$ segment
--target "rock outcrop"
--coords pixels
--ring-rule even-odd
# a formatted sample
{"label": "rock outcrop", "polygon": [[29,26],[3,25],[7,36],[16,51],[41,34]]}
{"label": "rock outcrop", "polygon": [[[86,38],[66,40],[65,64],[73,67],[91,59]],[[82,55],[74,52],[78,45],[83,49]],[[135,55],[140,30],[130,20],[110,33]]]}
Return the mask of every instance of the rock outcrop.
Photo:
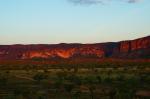
{"label": "rock outcrop", "polygon": [[10,59],[25,59],[40,58],[44,58],[48,59],[55,58],[65,58],[84,57],[89,58],[87,57],[93,58],[91,57],[98,58],[111,58],[109,57],[116,58],[150,58],[150,36],[146,37],[128,41],[114,42],[103,43],[89,44],[67,44],[63,43],[61,44],[49,44],[31,45],[0,45],[0,60],[5,59],[3,60]]}

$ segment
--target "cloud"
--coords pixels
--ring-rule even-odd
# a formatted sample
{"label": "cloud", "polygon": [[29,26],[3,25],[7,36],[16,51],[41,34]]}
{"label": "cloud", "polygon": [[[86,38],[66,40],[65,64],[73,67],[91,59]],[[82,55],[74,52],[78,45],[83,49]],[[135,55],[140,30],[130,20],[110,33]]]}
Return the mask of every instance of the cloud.
{"label": "cloud", "polygon": [[101,4],[105,1],[103,0],[67,0],[71,2],[71,3],[78,4],[89,4],[87,5],[92,4]]}
{"label": "cloud", "polygon": [[75,4],[96,4],[103,3],[103,0],[68,0],[71,2]]}
{"label": "cloud", "polygon": [[[90,5],[93,4],[102,4],[107,2],[116,1],[114,0],[67,0],[70,2],[76,4],[86,4]],[[121,0],[119,1],[124,1],[128,3],[136,3],[140,1],[141,0]]]}
{"label": "cloud", "polygon": [[141,0],[128,0],[128,3],[136,3],[140,1]]}

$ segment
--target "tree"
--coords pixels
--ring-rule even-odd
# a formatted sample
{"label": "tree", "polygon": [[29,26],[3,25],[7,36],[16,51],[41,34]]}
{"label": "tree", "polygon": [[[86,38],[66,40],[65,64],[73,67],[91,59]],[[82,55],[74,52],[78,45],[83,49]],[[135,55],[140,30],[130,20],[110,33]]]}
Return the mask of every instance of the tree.
{"label": "tree", "polygon": [[41,82],[41,80],[43,80],[47,78],[48,76],[46,74],[42,73],[36,73],[38,74],[34,75],[33,79],[39,82]]}
{"label": "tree", "polygon": [[95,77],[97,78],[98,82],[99,83],[103,82],[102,81],[101,77],[99,76]]}
{"label": "tree", "polygon": [[92,83],[89,87],[90,95],[91,95],[91,99],[94,99],[94,93],[95,87]]}
{"label": "tree", "polygon": [[7,84],[8,80],[7,76],[4,75],[0,75],[0,85],[2,86]]}
{"label": "tree", "polygon": [[115,99],[116,91],[112,89],[111,89],[109,93],[109,95],[110,99]]}
{"label": "tree", "polygon": [[69,84],[65,84],[64,87],[67,93],[68,91],[69,94],[70,95],[73,88],[74,88],[74,84],[72,83],[67,83]]}
{"label": "tree", "polygon": [[75,99],[79,99],[81,94],[81,91],[80,90],[76,90],[73,95],[75,98]]}

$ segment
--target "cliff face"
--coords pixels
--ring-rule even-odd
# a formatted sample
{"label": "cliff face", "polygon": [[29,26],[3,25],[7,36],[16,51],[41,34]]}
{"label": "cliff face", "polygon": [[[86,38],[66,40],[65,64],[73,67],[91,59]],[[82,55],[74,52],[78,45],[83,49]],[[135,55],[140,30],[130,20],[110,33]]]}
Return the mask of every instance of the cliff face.
{"label": "cliff face", "polygon": [[66,48],[60,48],[46,49],[39,51],[30,51],[23,53],[23,57],[22,58],[24,59],[37,57],[48,58],[53,58],[57,57],[66,58],[70,58],[74,57],[78,55],[79,56],[83,56],[94,55],[98,57],[100,57],[104,56],[104,51],[100,49],[99,49],[96,47],[89,47],[91,48],[85,47],[77,47],[79,48],[75,47],[77,48],[70,48],[64,49]]}
{"label": "cliff face", "polygon": [[120,42],[120,52],[124,52],[135,51],[135,50],[149,48],[150,46],[150,36],[148,37],[146,37],[134,40],[130,41],[124,41]]}
{"label": "cliff face", "polygon": [[128,58],[146,58],[150,57],[150,36],[142,38],[141,38],[129,41],[123,41],[119,42],[119,50],[116,55],[115,53],[114,56],[119,57],[125,58],[123,57]]}
{"label": "cliff face", "polygon": [[150,36],[146,37],[129,41],[124,41],[113,43],[114,42],[106,43],[88,44],[63,44],[41,45],[1,45],[0,48],[0,59],[23,59],[42,58],[57,58],[55,57],[64,58],[85,57],[103,58],[111,57],[118,58],[150,58]]}

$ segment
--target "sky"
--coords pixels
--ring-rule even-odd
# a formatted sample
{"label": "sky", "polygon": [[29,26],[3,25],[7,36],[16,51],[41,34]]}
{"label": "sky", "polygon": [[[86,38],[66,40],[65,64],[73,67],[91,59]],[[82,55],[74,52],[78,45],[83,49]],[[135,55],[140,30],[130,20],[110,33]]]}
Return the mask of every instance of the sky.
{"label": "sky", "polygon": [[0,0],[0,45],[11,44],[46,44],[69,43],[91,43],[110,42],[114,42],[124,40],[129,40],[150,35],[150,0]]}

